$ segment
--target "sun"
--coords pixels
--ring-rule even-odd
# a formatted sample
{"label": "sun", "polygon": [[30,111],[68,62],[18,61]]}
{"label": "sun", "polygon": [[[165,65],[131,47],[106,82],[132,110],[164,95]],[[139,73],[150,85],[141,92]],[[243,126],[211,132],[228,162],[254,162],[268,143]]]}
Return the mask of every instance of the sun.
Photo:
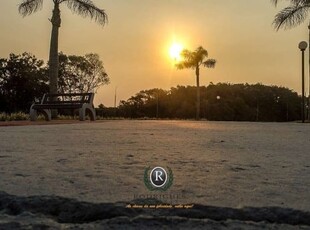
{"label": "sun", "polygon": [[170,56],[173,60],[178,61],[182,60],[181,59],[181,53],[183,49],[183,46],[181,44],[177,43],[173,43],[170,48],[169,51]]}

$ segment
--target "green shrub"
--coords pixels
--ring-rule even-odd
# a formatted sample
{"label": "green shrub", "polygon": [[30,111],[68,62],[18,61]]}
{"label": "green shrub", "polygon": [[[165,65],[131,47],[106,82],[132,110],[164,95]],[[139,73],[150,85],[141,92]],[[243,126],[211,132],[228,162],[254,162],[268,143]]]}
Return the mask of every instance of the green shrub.
{"label": "green shrub", "polygon": [[16,112],[18,113],[13,113],[10,115],[10,119],[16,121],[25,120],[29,120],[29,115],[21,112]]}
{"label": "green shrub", "polygon": [[43,120],[44,121],[45,120],[45,116],[42,114],[38,114],[37,119],[37,120],[41,120],[39,121]]}
{"label": "green shrub", "polygon": [[7,119],[7,114],[5,113],[0,113],[0,121],[6,121]]}
{"label": "green shrub", "polygon": [[16,112],[18,113],[13,113],[9,114],[5,113],[0,113],[0,121],[16,121],[25,120],[29,120],[29,115],[21,112]]}
{"label": "green shrub", "polygon": [[77,116],[63,115],[58,115],[57,118],[59,120],[74,120],[78,119]]}

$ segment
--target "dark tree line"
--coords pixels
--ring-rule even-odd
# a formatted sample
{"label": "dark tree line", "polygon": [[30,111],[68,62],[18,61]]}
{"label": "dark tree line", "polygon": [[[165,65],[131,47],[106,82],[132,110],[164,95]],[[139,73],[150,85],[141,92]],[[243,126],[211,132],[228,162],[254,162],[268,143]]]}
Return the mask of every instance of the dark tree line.
{"label": "dark tree line", "polygon": [[[239,121],[292,121],[300,119],[300,115],[301,107],[300,98],[297,93],[287,88],[275,86],[267,86],[260,84],[251,85],[247,84],[234,84],[220,83],[215,85],[211,83],[208,87],[200,87],[201,112],[200,117],[210,120]],[[170,118],[191,119],[195,118],[196,87],[190,86],[177,86],[169,90],[155,89],[141,91],[126,101],[121,101],[119,108],[119,114],[124,117],[133,118],[147,117],[152,118]]]}
{"label": "dark tree line", "polygon": [[[29,112],[29,108],[36,98],[42,98],[43,94],[49,92],[48,65],[44,64],[44,61],[38,59],[33,55],[29,53],[24,53],[20,55],[10,54],[8,59],[0,59],[0,112],[5,112],[9,113],[16,112]],[[83,56],[67,55],[60,53],[59,56],[59,77],[58,79],[59,93],[89,92],[94,91],[100,86],[109,83],[109,79],[106,73],[102,62],[97,54],[87,54]]]}
{"label": "dark tree line", "polygon": [[[208,87],[204,86],[200,87],[200,117],[210,120],[245,121],[291,121],[300,119],[301,109],[301,100],[297,93],[286,88],[275,86],[267,86],[260,84],[251,85],[247,84],[232,84],[220,83],[215,85],[211,83]],[[22,111],[27,113],[35,98],[41,98],[43,94],[48,92],[48,66],[43,61],[28,53],[24,53],[20,55],[12,54],[6,59],[0,59],[0,112],[6,112],[8,113]],[[195,118],[196,108],[196,87],[190,86],[177,86],[168,90],[156,89],[144,90],[131,97],[126,101],[121,101],[119,108],[115,110],[101,109],[100,114],[104,116],[120,116],[130,118],[139,118],[143,117],[154,118],[168,118],[191,119]],[[94,90],[102,84],[107,84],[109,79],[97,54],[91,54],[83,56],[79,56],[60,54],[59,82],[58,83],[60,92],[82,92],[86,90]]]}
{"label": "dark tree line", "polygon": [[47,70],[45,66],[43,61],[39,60],[32,55],[28,53],[24,53],[21,55],[10,54],[9,59],[0,59],[0,111],[9,113],[13,112],[24,111],[28,111],[31,105],[35,98],[40,97],[45,93],[48,92],[48,78],[46,72]]}

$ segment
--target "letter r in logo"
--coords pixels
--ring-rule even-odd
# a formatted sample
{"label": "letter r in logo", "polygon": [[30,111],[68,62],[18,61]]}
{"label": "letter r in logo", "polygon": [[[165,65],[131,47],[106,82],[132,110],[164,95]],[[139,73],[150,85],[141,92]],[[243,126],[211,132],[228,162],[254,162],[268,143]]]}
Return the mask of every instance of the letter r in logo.
{"label": "letter r in logo", "polygon": [[153,186],[158,187],[163,187],[167,181],[168,176],[167,173],[164,168],[160,167],[156,167],[151,171],[150,176],[150,180]]}
{"label": "letter r in logo", "polygon": [[156,177],[155,181],[158,181],[159,178],[161,181],[164,181],[161,176],[163,175],[163,172],[161,171],[155,171]]}

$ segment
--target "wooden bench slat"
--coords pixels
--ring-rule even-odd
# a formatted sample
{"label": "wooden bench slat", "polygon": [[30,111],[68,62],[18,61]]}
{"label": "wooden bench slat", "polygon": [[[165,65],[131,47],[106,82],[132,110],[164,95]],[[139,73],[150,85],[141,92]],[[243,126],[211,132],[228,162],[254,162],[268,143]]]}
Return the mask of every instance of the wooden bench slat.
{"label": "wooden bench slat", "polygon": [[59,108],[60,109],[64,109],[69,108],[67,109],[74,108],[80,108],[84,105],[82,104],[38,104],[33,106],[33,109],[55,109]]}
{"label": "wooden bench slat", "polygon": [[43,104],[48,104],[46,105],[54,104],[52,105],[59,104],[78,104],[89,103],[86,101],[46,101],[48,102],[44,102]]}

